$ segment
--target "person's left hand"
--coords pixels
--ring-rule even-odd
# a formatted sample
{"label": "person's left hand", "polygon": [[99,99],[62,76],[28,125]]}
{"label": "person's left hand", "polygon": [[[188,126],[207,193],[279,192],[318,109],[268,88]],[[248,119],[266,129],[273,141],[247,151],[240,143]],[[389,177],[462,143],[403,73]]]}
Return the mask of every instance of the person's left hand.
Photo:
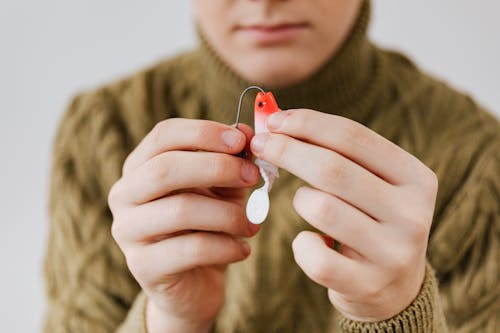
{"label": "person's left hand", "polygon": [[[329,299],[339,312],[351,320],[369,322],[385,320],[398,314],[411,304],[418,294],[424,280],[428,237],[433,216],[438,184],[436,175],[415,157],[393,143],[364,126],[349,119],[312,110],[298,109],[276,113],[268,119],[267,125],[271,133],[255,135],[251,145],[252,151],[256,156],[288,171],[312,185],[299,188],[294,197],[293,206],[306,221],[326,235],[305,231],[298,234],[292,244],[295,260],[305,273],[314,281],[328,288]],[[332,249],[333,238],[343,245],[338,252]]]}

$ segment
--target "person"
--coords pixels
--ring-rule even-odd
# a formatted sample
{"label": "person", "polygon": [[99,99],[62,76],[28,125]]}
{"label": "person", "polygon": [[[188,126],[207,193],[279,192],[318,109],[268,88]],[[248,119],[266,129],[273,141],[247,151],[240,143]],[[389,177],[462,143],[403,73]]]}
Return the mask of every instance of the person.
{"label": "person", "polygon": [[[494,332],[498,327],[498,273],[500,178],[500,128],[498,120],[469,97],[422,72],[405,55],[375,46],[367,36],[371,2],[362,0],[252,1],[194,0],[199,48],[165,61],[119,81],[76,96],[62,119],[55,142],[50,201],[50,232],[45,264],[48,304],[45,332]],[[270,133],[255,135],[250,125],[233,126],[237,101],[242,89],[256,83],[274,94],[282,111],[267,120]],[[262,226],[250,224],[245,214],[247,193],[260,182],[259,172],[251,157],[243,158],[237,154],[245,149],[280,168],[280,176],[270,192],[270,214]],[[250,97],[243,106],[243,116],[251,115]]]}

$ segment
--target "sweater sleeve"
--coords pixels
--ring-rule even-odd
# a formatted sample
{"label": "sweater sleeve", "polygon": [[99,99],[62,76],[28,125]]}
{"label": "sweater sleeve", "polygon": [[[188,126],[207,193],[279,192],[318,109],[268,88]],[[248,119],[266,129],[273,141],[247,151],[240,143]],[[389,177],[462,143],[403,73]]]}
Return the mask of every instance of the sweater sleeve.
{"label": "sweater sleeve", "polygon": [[146,304],[147,298],[145,294],[141,291],[136,298],[132,306],[129,311],[125,320],[120,326],[117,331],[117,333],[147,333],[146,320],[145,321],[146,309]]}
{"label": "sweater sleeve", "polygon": [[366,323],[354,322],[342,316],[339,321],[342,332],[457,332],[461,333],[478,332],[497,332],[500,326],[498,299],[500,294],[499,259],[500,239],[499,235],[500,215],[500,150],[500,131],[490,137],[487,143],[479,148],[480,152],[474,156],[475,160],[471,162],[471,166],[435,220],[428,248],[428,260],[424,282],[419,294],[412,304],[396,316],[385,321],[374,323]]}
{"label": "sweater sleeve", "polygon": [[352,321],[340,315],[339,324],[341,328],[341,332],[352,333],[375,332],[395,332],[422,333],[427,332],[444,333],[448,332],[444,315],[440,301],[437,284],[433,269],[428,263],[426,267],[426,272],[423,284],[417,297],[409,306],[396,316],[381,322],[369,323]]}
{"label": "sweater sleeve", "polygon": [[50,228],[44,266],[47,298],[48,302],[45,323],[45,332],[55,333],[62,332],[111,332],[134,333],[145,332],[143,311],[145,298],[126,265],[125,259],[112,237],[110,231],[112,216],[107,205],[107,194],[111,186],[120,176],[123,161],[127,153],[126,139],[120,126],[119,116],[113,111],[113,106],[109,97],[101,91],[80,96],[74,99],[61,121],[54,145],[50,192],[49,214]]}

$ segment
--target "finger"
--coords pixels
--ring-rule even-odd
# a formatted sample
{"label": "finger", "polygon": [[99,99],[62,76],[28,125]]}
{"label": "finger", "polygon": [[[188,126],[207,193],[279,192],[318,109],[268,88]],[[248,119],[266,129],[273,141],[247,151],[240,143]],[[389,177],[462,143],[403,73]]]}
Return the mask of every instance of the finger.
{"label": "finger", "polygon": [[308,277],[315,282],[325,287],[344,293],[349,293],[355,285],[361,271],[360,265],[354,261],[327,247],[323,239],[319,234],[308,231],[303,231],[297,235],[292,244],[294,256],[297,263]]}
{"label": "finger", "polygon": [[394,204],[397,200],[397,188],[370,172],[366,169],[334,151],[298,140],[282,134],[264,134],[265,138],[261,150],[255,148],[256,139],[263,136],[257,134],[252,141],[252,150],[256,156],[289,171],[293,174],[309,183],[314,187],[339,197],[379,221],[390,219]]}
{"label": "finger", "polygon": [[242,151],[240,151],[237,155],[237,156],[245,158],[249,160],[251,160],[253,156],[253,155],[250,148],[250,142],[254,135],[254,130],[249,126],[243,123],[239,123],[238,128],[245,136],[245,142],[246,142],[245,146]]}
{"label": "finger", "polygon": [[164,197],[136,207],[126,213],[127,215],[125,221],[121,226],[115,227],[115,233],[122,239],[135,242],[154,242],[180,231],[188,230],[221,232],[238,236],[247,237],[254,236],[258,228],[248,221],[243,206],[235,203],[216,199],[192,193],[183,193],[176,195]]}
{"label": "finger", "polygon": [[175,190],[198,187],[221,187],[242,188],[252,186],[259,182],[259,172],[254,163],[231,155],[219,153],[201,152],[172,151],[158,155],[148,161],[124,179],[127,201],[134,204],[141,204],[166,195]]}
{"label": "finger", "polygon": [[344,256],[356,261],[361,261],[365,259],[361,254],[344,243],[337,241],[333,238],[330,236],[326,234],[322,234],[319,236],[321,236],[328,248],[330,248],[336,250],[336,251]]}
{"label": "finger", "polygon": [[[391,183],[395,185],[407,184],[411,182],[419,182],[425,175],[419,174],[420,170],[424,170],[428,168],[422,168],[423,163],[400,147],[367,127],[350,119],[312,110],[298,109],[281,112],[277,115],[269,117],[267,125],[270,130],[277,133],[281,133],[334,150],[350,159]],[[281,119],[281,123],[275,121]]]}
{"label": "finger", "polygon": [[374,244],[379,244],[381,237],[381,226],[374,220],[359,210],[336,197],[327,193],[305,186],[298,189],[293,200],[293,205],[298,214],[314,227],[336,240],[352,248],[366,258],[371,258],[374,254]]}
{"label": "finger", "polygon": [[151,158],[164,152],[175,150],[199,150],[234,154],[240,152],[244,147],[246,143],[245,134],[232,126],[207,120],[176,118],[170,118],[156,124],[154,128],[148,133],[134,150],[127,158],[124,164],[123,174],[127,174]]}
{"label": "finger", "polygon": [[166,239],[156,243],[136,249],[134,257],[128,258],[130,262],[129,265],[134,268],[134,274],[141,276],[145,276],[154,277],[154,279],[160,279],[168,275],[175,274],[187,271],[197,267],[203,267],[215,265],[223,265],[243,260],[250,254],[250,248],[248,243],[228,235],[208,232],[193,232]]}

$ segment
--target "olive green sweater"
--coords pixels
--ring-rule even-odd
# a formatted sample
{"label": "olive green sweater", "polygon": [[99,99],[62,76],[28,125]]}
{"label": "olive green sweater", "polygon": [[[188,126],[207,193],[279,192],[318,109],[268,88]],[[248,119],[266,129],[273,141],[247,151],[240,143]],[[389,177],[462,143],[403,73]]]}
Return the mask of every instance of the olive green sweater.
{"label": "olive green sweater", "polygon": [[[376,323],[357,323],[340,316],[329,302],[326,290],[308,279],[293,260],[291,241],[299,231],[311,228],[292,209],[292,196],[303,181],[283,171],[272,189],[270,214],[259,235],[250,240],[253,250],[248,260],[229,266],[227,282],[227,299],[213,329],[219,332],[499,332],[499,278],[500,126],[498,120],[468,97],[423,73],[403,55],[376,47],[367,38],[366,31],[369,19],[369,5],[365,4],[352,31],[342,47],[318,72],[299,84],[273,91],[281,108],[309,108],[350,118],[369,127],[413,154],[436,172],[440,185],[428,249],[427,273],[420,293],[410,306],[391,319]],[[145,333],[145,296],[128,270],[123,255],[110,235],[112,216],[107,205],[107,195],[111,186],[121,175],[122,164],[128,154],[157,122],[168,117],[203,118],[230,124],[234,122],[237,100],[242,89],[250,85],[228,68],[202,38],[200,47],[193,51],[165,61],[125,79],[74,98],[62,120],[55,140],[50,199],[50,232],[45,264],[45,273],[48,304],[45,332],[112,332]],[[242,120],[250,123],[250,97]]]}

